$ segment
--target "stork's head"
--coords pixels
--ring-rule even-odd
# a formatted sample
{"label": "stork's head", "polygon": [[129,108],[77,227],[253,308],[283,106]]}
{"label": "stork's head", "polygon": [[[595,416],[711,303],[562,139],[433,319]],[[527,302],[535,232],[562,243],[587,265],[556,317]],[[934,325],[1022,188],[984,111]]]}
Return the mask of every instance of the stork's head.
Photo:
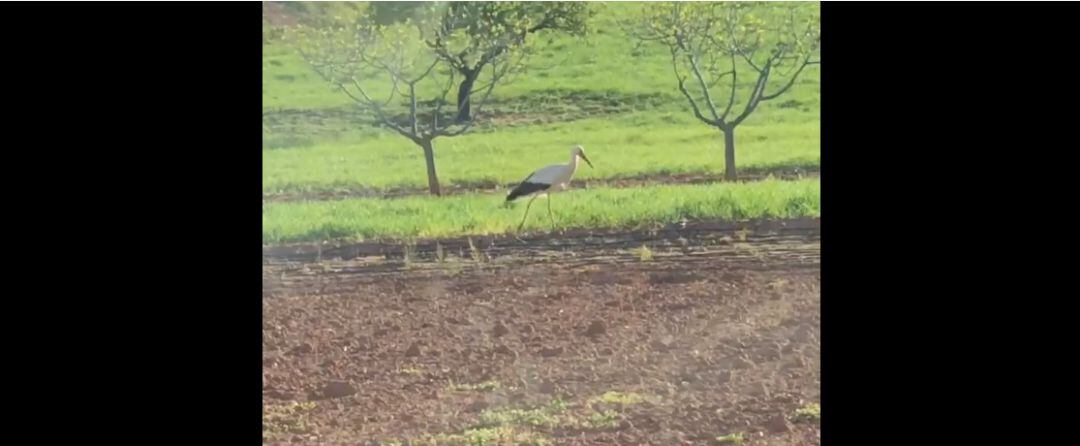
{"label": "stork's head", "polygon": [[576,145],[572,151],[572,155],[576,157],[581,157],[579,158],[583,159],[592,169],[593,167],[591,163],[585,154],[583,147],[580,145]]}

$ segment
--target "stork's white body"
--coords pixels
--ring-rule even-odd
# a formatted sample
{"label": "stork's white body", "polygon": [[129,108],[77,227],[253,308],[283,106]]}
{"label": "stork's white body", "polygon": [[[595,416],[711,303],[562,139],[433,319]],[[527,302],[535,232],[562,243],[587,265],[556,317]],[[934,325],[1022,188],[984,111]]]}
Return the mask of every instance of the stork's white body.
{"label": "stork's white body", "polygon": [[[547,166],[536,171],[522,182],[541,184],[549,186],[546,190],[540,192],[539,195],[546,195],[546,192],[566,190],[568,187],[578,167],[578,158],[574,157],[570,163],[564,164],[555,164]],[[531,194],[537,194],[536,191]]]}
{"label": "stork's white body", "polygon": [[[566,164],[555,164],[544,167],[532,173],[508,194],[506,201],[512,201],[520,197],[529,196],[533,197],[526,209],[525,216],[526,218],[533,199],[540,197],[547,197],[551,192],[566,190],[578,167],[580,159],[584,159],[591,167],[591,163],[585,155],[582,146],[577,146],[573,149],[570,162]],[[551,215],[549,200],[549,218],[552,218],[552,225],[554,228],[554,221]],[[520,228],[524,224],[524,216]]]}

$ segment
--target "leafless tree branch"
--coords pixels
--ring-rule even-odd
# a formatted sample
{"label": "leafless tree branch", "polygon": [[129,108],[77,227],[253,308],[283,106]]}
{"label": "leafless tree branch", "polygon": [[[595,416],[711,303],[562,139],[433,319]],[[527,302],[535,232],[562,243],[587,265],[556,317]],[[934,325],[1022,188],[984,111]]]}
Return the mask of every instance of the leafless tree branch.
{"label": "leafless tree branch", "polygon": [[417,102],[415,92],[415,83],[408,83],[409,90],[410,112],[410,123],[413,135],[419,136],[419,132],[417,116]]}
{"label": "leafless tree branch", "polygon": [[687,57],[691,65],[694,76],[696,77],[703,92],[704,98],[714,120],[718,120],[720,119],[713,102],[711,98],[711,94],[698,68],[698,65],[695,58],[692,54],[688,54]]}
{"label": "leafless tree branch", "polygon": [[810,64],[809,55],[807,55],[802,64],[798,68],[794,75],[790,77],[788,83],[781,88],[781,89],[770,95],[764,94],[764,90],[762,93],[761,100],[770,100],[775,98],[779,96],[788,90],[794,83],[805,67]]}
{"label": "leafless tree branch", "polygon": [[390,128],[396,132],[409,139],[415,141],[417,140],[417,135],[411,134],[405,129],[399,126],[391,119],[385,115],[378,103],[374,101],[364,92],[362,88],[359,90],[363,98],[359,98],[351,92],[343,85],[339,83],[337,85],[339,89],[357,103],[372,109],[375,113],[380,123]]}
{"label": "leafless tree branch", "polygon": [[414,84],[420,81],[428,76],[435,67],[440,61],[436,58],[429,67],[421,74],[410,82]]}
{"label": "leafless tree branch", "polygon": [[759,76],[752,93],[748,100],[743,112],[734,120],[730,124],[732,127],[737,126],[751,114],[756,108],[760,100],[771,70],[771,60],[768,60],[763,67],[763,69]]}
{"label": "leafless tree branch", "polygon": [[[382,106],[388,106],[391,102],[393,98],[395,93],[398,89],[398,78],[393,76],[392,75],[392,80],[393,84],[392,85],[390,94],[386,102],[383,103]],[[359,85],[354,78],[353,83]]]}
{"label": "leafless tree branch", "polygon": [[756,53],[757,49],[755,49],[748,54],[744,50],[740,48],[736,47],[735,52],[754,70],[759,73],[761,73],[763,69],[754,62],[753,58]]}
{"label": "leafless tree branch", "polygon": [[[509,71],[508,65],[502,65],[497,61],[493,61],[488,65],[491,67],[492,75],[491,81],[479,90],[484,90],[484,94],[481,99],[476,105],[476,115],[478,116],[482,111],[483,107],[487,102],[495,86]],[[451,137],[459,135],[470,129],[475,123],[477,119],[472,119],[461,124],[460,128],[456,130],[440,129],[433,134],[433,136],[446,136]],[[468,100],[471,101],[471,93]]]}
{"label": "leafless tree branch", "polygon": [[709,84],[709,89],[715,88],[725,77],[729,76],[735,76],[735,70],[730,70],[722,73],[719,73],[715,79]]}
{"label": "leafless tree branch", "polygon": [[672,61],[673,70],[678,81],[678,86],[681,92],[686,98],[692,107],[695,116],[703,122],[709,125],[716,125],[716,123],[707,119],[701,112],[695,100],[685,86],[685,78],[679,73],[678,66],[678,53],[676,47],[671,47]]}
{"label": "leafless tree branch", "polygon": [[721,123],[725,122],[736,100],[737,78],[737,70],[735,57],[733,53],[731,56],[731,64],[733,76],[727,105],[720,119]]}
{"label": "leafless tree branch", "polygon": [[438,125],[438,118],[441,114],[441,110],[446,101],[448,94],[453,88],[456,70],[452,68],[449,72],[447,84],[442,88],[442,92],[435,106],[432,117],[432,125],[427,136],[432,137],[437,134],[439,128]]}

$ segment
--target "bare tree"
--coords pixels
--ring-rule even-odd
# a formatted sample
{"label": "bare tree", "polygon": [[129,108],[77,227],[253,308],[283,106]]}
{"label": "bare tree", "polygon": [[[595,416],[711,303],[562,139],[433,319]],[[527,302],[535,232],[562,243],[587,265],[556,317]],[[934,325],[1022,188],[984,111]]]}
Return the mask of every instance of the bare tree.
{"label": "bare tree", "polygon": [[[580,2],[451,2],[445,6],[441,19],[442,33],[433,34],[426,42],[444,62],[455,69],[460,77],[456,99],[459,123],[472,119],[470,98],[478,77],[487,66],[505,53],[515,51],[527,51],[527,37],[543,30],[552,30],[580,36],[586,33],[588,20],[593,12],[589,4]],[[417,11],[422,11],[430,4],[423,2],[373,2],[371,16],[378,23],[386,24],[397,22],[414,16]],[[459,39],[447,39],[447,35],[456,35]]]}
{"label": "bare tree", "polygon": [[[460,122],[441,113],[447,97],[458,79],[457,71],[448,65],[426,42],[432,39],[458,40],[469,38],[456,30],[444,28],[438,19],[443,12],[438,4],[429,4],[424,14],[416,14],[399,22],[384,24],[373,21],[369,15],[360,15],[351,26],[297,27],[294,40],[302,56],[318,74],[365,111],[370,112],[375,124],[391,130],[415,143],[424,153],[430,194],[440,196],[441,190],[436,170],[433,143],[436,138],[459,136],[473,127],[473,121]],[[479,113],[496,86],[508,80],[508,76],[520,67],[523,52],[506,51],[491,59],[476,77],[480,84],[468,95]],[[481,94],[478,100],[472,100],[473,92]]]}
{"label": "bare tree", "polygon": [[655,3],[645,6],[639,22],[627,23],[630,33],[643,44],[654,43],[666,45],[670,53],[672,65],[679,89],[690,105],[695,117],[705,124],[718,128],[723,134],[725,151],[725,180],[736,180],[734,129],[754,112],[761,102],[774,99],[790,90],[806,67],[820,62],[814,59],[818,52],[820,40],[820,21],[817,4],[783,4],[728,2],[688,2],[684,3]]}

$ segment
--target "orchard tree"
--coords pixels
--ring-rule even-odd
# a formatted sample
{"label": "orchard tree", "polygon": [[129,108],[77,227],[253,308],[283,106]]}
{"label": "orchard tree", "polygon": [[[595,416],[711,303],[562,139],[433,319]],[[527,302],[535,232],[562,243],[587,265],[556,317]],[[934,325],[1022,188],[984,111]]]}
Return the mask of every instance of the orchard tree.
{"label": "orchard tree", "polygon": [[[351,20],[336,19],[338,23],[316,27],[304,26],[295,27],[292,39],[300,53],[318,75],[372,116],[375,124],[391,130],[415,143],[423,151],[426,164],[429,192],[433,195],[441,195],[434,154],[434,140],[440,137],[451,137],[463,134],[472,127],[474,121],[459,121],[442,113],[448,95],[460,79],[459,70],[447,63],[430,41],[451,42],[468,48],[473,37],[463,29],[445,26],[443,20],[448,8],[444,3],[426,3],[420,7],[413,8],[408,16],[392,22],[380,22],[367,10],[362,10]],[[508,49],[492,56],[475,75],[474,85],[465,99],[474,103],[479,113],[496,86],[506,82],[511,74],[520,69],[524,54],[511,43],[520,36],[519,28],[507,27],[499,23],[478,24],[491,28],[488,46],[503,45]]]}
{"label": "orchard tree", "polygon": [[735,129],[755,111],[761,102],[774,99],[789,91],[807,66],[819,63],[820,24],[819,7],[816,3],[796,3],[792,4],[725,2],[666,2],[645,5],[639,22],[628,23],[630,32],[640,43],[664,45],[670,51],[672,65],[679,90],[688,102],[696,118],[707,125],[718,128],[723,133],[725,152],[725,180],[736,180],[735,147]]}
{"label": "orchard tree", "polygon": [[[543,30],[552,30],[582,37],[587,31],[587,22],[594,12],[588,2],[449,2],[440,20],[441,32],[432,34],[426,43],[442,60],[456,71],[460,77],[456,98],[457,120],[463,122],[471,120],[471,96],[477,81],[486,67],[507,53],[528,51],[527,40],[528,36]],[[388,24],[415,17],[416,12],[430,7],[430,2],[372,2],[371,18],[378,23]]]}

